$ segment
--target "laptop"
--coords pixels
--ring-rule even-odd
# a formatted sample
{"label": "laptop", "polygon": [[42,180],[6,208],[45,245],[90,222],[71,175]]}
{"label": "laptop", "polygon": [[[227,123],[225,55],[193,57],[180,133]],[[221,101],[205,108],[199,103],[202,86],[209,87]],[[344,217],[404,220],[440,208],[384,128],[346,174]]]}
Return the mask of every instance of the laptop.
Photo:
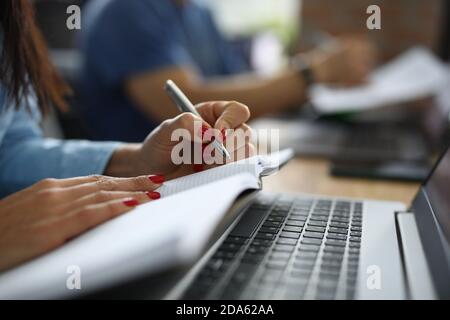
{"label": "laptop", "polygon": [[450,298],[450,199],[447,194],[450,183],[450,150],[447,149],[409,206],[396,202],[326,197],[322,196],[277,194],[260,191],[252,198],[234,223],[230,226],[168,294],[166,299],[446,299]]}
{"label": "laptop", "polygon": [[400,125],[396,123],[348,123],[329,120],[310,120],[297,117],[292,119],[278,118],[256,120],[251,126],[256,130],[263,128],[278,129],[280,137],[280,148],[293,148],[297,156],[325,157],[330,159],[344,161],[350,160],[355,161],[425,161],[431,152],[428,147],[429,143],[427,136],[417,129],[409,125]]}

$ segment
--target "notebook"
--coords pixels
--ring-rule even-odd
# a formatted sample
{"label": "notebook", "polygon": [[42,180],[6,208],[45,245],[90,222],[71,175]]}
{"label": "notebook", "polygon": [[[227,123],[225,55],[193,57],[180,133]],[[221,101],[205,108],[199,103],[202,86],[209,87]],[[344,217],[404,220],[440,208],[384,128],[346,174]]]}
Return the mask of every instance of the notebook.
{"label": "notebook", "polygon": [[[140,206],[128,213],[105,223],[83,234],[57,249],[51,252],[0,275],[0,299],[39,299],[72,298],[144,275],[155,273],[174,266],[192,262],[200,256],[213,233],[237,198],[244,190],[261,188],[260,176],[271,174],[292,157],[292,150],[286,150],[269,156],[258,156],[166,182],[160,190],[163,195],[161,199]],[[81,289],[69,290],[67,284],[71,275],[68,271],[74,266],[81,271]]]}
{"label": "notebook", "polygon": [[255,178],[255,183],[259,182],[259,178],[263,176],[267,176],[277,171],[279,167],[288,161],[293,155],[293,151],[290,149],[286,149],[279,152],[268,155],[260,155],[239,161],[231,163],[201,172],[169,181],[168,181],[161,187],[157,191],[161,193],[162,197],[165,197],[203,185],[223,179],[228,177],[237,175],[248,174]]}

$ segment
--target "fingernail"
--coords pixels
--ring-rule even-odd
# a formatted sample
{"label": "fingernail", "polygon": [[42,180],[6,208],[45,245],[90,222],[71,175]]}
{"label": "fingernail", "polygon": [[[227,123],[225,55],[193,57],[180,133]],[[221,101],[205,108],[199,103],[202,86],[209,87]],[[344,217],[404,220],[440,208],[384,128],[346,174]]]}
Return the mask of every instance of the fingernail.
{"label": "fingernail", "polygon": [[157,184],[161,184],[165,181],[164,176],[160,175],[152,175],[148,177],[153,183]]}
{"label": "fingernail", "polygon": [[134,207],[139,205],[141,203],[135,199],[131,199],[123,201],[123,204],[128,207]]}
{"label": "fingernail", "polygon": [[200,172],[204,170],[204,165],[202,164],[193,164],[193,168],[194,172]]}
{"label": "fingernail", "polygon": [[150,199],[155,200],[159,199],[161,198],[161,194],[159,192],[151,191],[147,191],[146,194]]}

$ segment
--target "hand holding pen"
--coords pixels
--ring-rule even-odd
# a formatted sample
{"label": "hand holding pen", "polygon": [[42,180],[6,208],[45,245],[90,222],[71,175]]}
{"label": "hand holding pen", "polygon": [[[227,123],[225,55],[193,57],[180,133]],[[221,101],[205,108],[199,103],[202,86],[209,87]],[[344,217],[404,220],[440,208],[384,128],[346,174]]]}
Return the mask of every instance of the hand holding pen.
{"label": "hand holding pen", "polygon": [[[181,112],[186,112],[191,113],[203,120],[203,119],[189,99],[186,96],[172,80],[167,80],[165,87],[165,89],[168,94],[172,99]],[[228,159],[231,158],[229,153],[223,144],[216,139],[213,139],[212,143],[217,151],[221,152],[222,155]]]}

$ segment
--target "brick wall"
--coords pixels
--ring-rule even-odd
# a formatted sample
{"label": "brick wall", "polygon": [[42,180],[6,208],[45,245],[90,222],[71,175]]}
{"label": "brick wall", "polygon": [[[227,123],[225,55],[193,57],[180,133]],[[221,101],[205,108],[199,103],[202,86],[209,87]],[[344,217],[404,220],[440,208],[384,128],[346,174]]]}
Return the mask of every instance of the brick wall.
{"label": "brick wall", "polygon": [[[382,60],[386,60],[415,44],[421,44],[436,50],[440,47],[441,27],[443,12],[443,2],[449,0],[303,0],[302,17],[305,30],[318,28],[332,34],[337,35],[347,33],[365,33],[380,47]],[[366,10],[372,3],[381,7],[382,30],[367,30],[366,25],[367,16]],[[302,34],[303,40],[308,43],[306,35]]]}

